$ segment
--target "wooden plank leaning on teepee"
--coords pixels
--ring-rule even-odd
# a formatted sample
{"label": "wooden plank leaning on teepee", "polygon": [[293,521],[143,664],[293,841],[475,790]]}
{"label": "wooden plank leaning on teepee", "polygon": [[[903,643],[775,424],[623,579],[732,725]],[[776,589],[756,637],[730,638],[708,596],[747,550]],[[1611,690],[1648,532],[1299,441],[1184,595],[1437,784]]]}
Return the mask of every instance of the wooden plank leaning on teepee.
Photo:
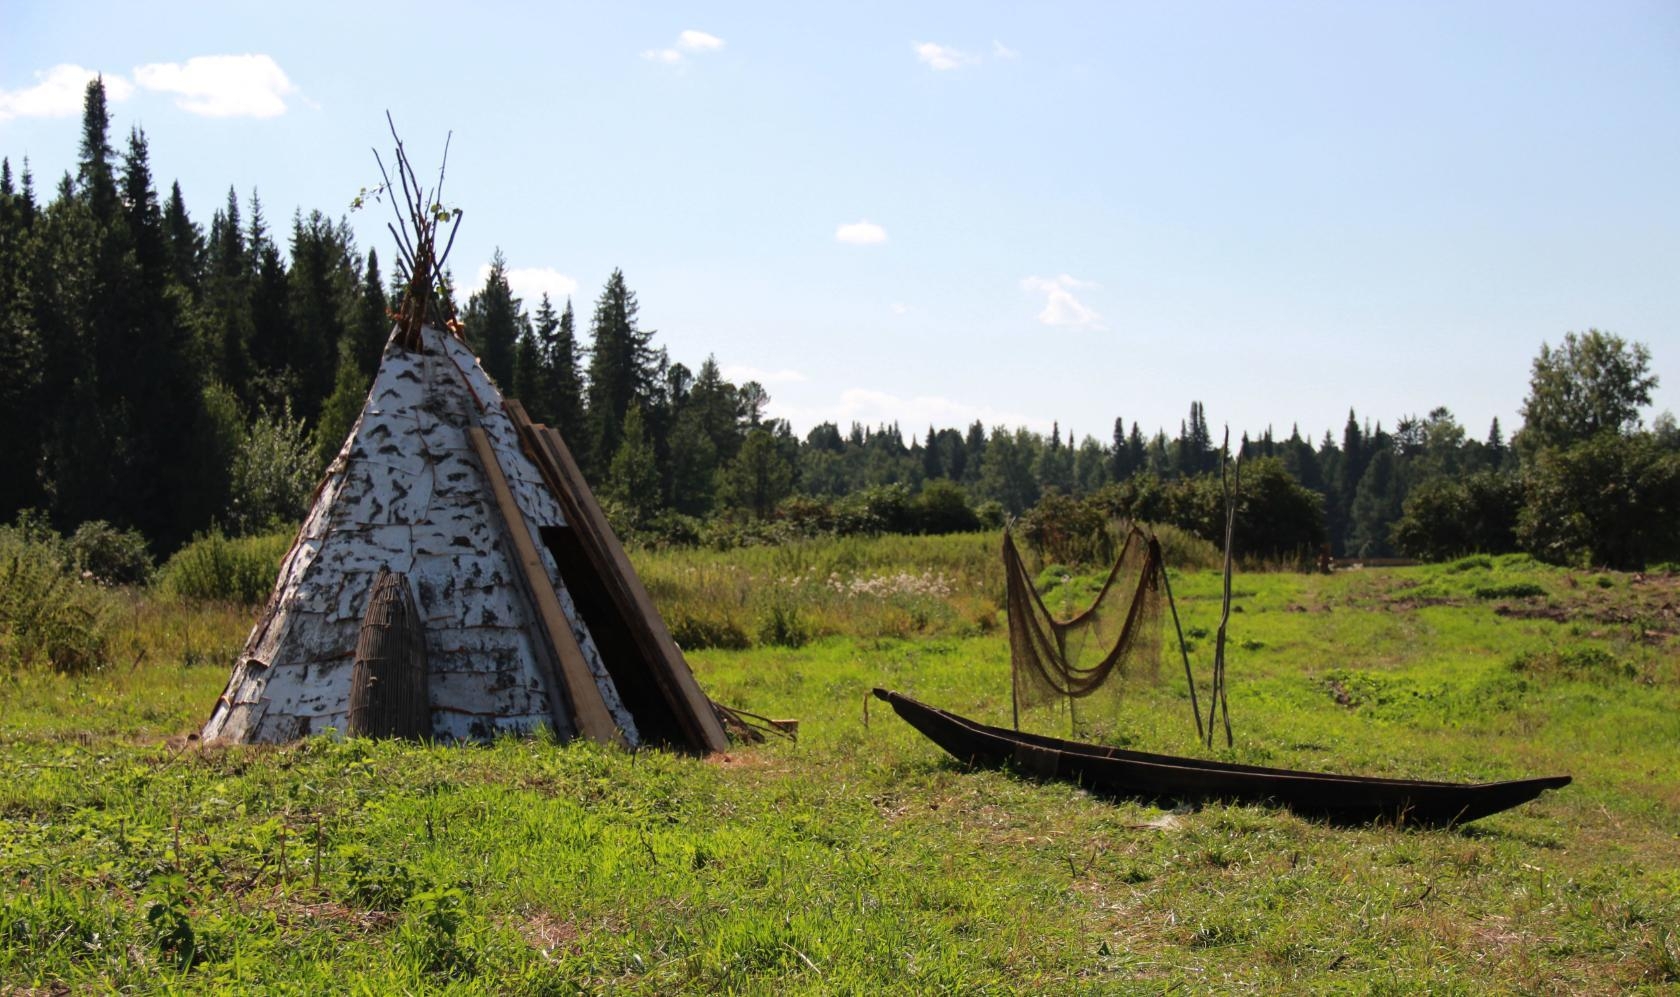
{"label": "wooden plank leaning on teepee", "polygon": [[517,399],[504,399],[504,406],[521,439],[522,446],[560,502],[573,533],[611,599],[613,606],[692,749],[702,753],[727,751],[727,736],[710,699],[704,694],[629,560],[558,431],[533,422]]}
{"label": "wooden plank leaning on teepee", "polygon": [[536,611],[544,640],[560,663],[557,671],[546,655],[540,665],[550,689],[551,707],[558,724],[565,719],[563,698],[571,704],[575,731],[600,743],[624,744],[623,737],[613,720],[569,622],[561,608],[557,594],[513,498],[502,469],[482,426],[468,427],[467,435],[484,469],[528,594]]}

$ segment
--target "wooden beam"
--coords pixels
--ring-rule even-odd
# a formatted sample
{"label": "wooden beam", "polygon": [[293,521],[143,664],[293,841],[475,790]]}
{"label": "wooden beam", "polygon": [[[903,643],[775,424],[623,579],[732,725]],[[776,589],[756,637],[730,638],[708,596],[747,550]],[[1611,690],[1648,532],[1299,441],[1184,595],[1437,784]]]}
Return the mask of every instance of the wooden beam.
{"label": "wooden beam", "polygon": [[520,510],[515,503],[503,471],[483,427],[468,427],[468,436],[484,470],[509,537],[519,572],[538,618],[539,627],[555,657],[539,662],[550,690],[551,710],[559,717],[564,717],[562,698],[570,704],[576,732],[598,742],[624,745],[623,735],[612,718],[559,599]]}
{"label": "wooden beam", "polygon": [[519,401],[508,398],[503,402],[526,450],[559,501],[571,527],[648,665],[660,692],[678,720],[693,749],[702,753],[727,751],[727,737],[709,698],[703,693],[626,554],[559,433],[551,428],[532,423]]}

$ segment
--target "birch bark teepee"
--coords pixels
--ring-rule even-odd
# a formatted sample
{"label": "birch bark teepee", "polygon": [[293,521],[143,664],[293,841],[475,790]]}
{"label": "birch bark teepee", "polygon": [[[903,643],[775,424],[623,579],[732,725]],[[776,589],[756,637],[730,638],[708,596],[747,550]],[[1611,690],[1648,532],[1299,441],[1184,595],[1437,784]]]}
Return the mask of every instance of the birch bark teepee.
{"label": "birch bark teepee", "polygon": [[713,706],[699,689],[582,480],[555,472],[557,450],[570,463],[557,433],[536,436],[517,405],[508,406],[473,354],[455,334],[435,238],[439,221],[460,219],[419,188],[399,140],[396,166],[407,214],[398,214],[409,289],[360,416],[328,471],[280,571],[274,591],[202,733],[206,740],[277,742],[348,726],[357,642],[365,610],[381,571],[403,575],[424,632],[431,737],[479,740],[547,724],[561,739],[580,736],[632,745],[662,744],[700,752],[722,750],[727,743]]}

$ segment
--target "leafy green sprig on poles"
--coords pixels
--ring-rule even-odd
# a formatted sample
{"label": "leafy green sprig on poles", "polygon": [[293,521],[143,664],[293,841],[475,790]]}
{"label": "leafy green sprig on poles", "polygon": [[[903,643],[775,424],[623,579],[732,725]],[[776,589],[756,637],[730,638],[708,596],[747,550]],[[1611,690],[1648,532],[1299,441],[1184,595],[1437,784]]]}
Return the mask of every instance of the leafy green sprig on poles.
{"label": "leafy green sprig on poles", "polygon": [[[364,187],[351,202],[352,211],[362,208],[368,200],[383,201],[389,197],[396,222],[386,224],[397,243],[399,254],[398,273],[405,286],[404,296],[390,315],[398,324],[402,344],[411,349],[417,345],[421,326],[427,322],[459,332],[452,292],[445,265],[464,213],[461,208],[449,208],[442,199],[451,131],[447,137],[435,187],[428,191],[421,186],[389,112],[386,118],[395,144],[396,179],[394,183],[378,150],[373,150],[383,181],[371,189]],[[441,252],[437,249],[439,229],[446,222],[451,226]]]}

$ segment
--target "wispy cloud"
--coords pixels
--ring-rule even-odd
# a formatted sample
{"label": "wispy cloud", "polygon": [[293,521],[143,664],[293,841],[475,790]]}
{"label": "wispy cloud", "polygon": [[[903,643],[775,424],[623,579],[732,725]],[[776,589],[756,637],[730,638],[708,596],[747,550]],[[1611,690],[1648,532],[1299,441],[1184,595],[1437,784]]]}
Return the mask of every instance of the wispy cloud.
{"label": "wispy cloud", "polygon": [[1104,328],[1099,314],[1078,300],[1072,292],[1076,290],[1097,287],[1094,282],[1081,280],[1065,273],[1054,277],[1029,276],[1022,279],[1021,286],[1024,290],[1045,295],[1046,305],[1038,316],[1039,322],[1046,325],[1100,330]]}
{"label": "wispy cloud", "polygon": [[993,56],[998,59],[1003,60],[1014,60],[1019,58],[1019,52],[1010,48],[1000,41],[994,39],[993,44]]}
{"label": "wispy cloud", "polygon": [[187,112],[208,117],[241,117],[270,118],[284,114],[287,109],[285,98],[298,90],[287,75],[271,57],[265,54],[195,56],[184,63],[157,63],[138,66],[134,71],[135,82],[147,90],[177,94],[176,105]]}
{"label": "wispy cloud", "polygon": [[[0,122],[25,117],[51,118],[72,116],[81,113],[87,83],[100,73],[96,71],[72,64],[60,64],[34,74],[36,82],[34,86],[11,90],[0,89]],[[134,88],[128,80],[119,75],[105,74],[103,78],[107,101],[121,101],[131,96]]]}
{"label": "wispy cloud", "polygon": [[666,48],[645,50],[641,55],[644,59],[670,65],[684,64],[687,54],[699,54],[721,50],[726,44],[724,40],[707,32],[691,29],[681,31],[674,45]]}
{"label": "wispy cloud", "polygon": [[896,316],[902,316],[908,314],[910,307],[907,303],[895,302],[890,305],[891,312]]}
{"label": "wispy cloud", "polygon": [[722,39],[708,33],[701,31],[690,29],[681,32],[677,44],[680,49],[691,52],[701,52],[718,50],[724,47],[725,43]]}
{"label": "wispy cloud", "polygon": [[884,243],[887,239],[887,233],[883,227],[867,220],[861,220],[857,222],[840,224],[835,231],[835,240],[844,243],[862,245]]}
{"label": "wispy cloud", "polygon": [[769,370],[747,365],[725,365],[721,371],[725,379],[738,385],[751,381],[755,381],[764,386],[804,382],[808,380],[807,376],[800,371],[789,369]]}
{"label": "wispy cloud", "polygon": [[[573,277],[548,267],[508,268],[503,272],[513,294],[522,299],[527,309],[533,308],[544,292],[548,294],[558,307],[562,300],[577,291],[578,281]],[[483,264],[477,272],[477,287],[482,287],[490,272],[490,264]]]}
{"label": "wispy cloud", "polygon": [[947,71],[974,64],[980,61],[978,56],[932,42],[915,42],[913,47],[918,59],[937,71]]}

